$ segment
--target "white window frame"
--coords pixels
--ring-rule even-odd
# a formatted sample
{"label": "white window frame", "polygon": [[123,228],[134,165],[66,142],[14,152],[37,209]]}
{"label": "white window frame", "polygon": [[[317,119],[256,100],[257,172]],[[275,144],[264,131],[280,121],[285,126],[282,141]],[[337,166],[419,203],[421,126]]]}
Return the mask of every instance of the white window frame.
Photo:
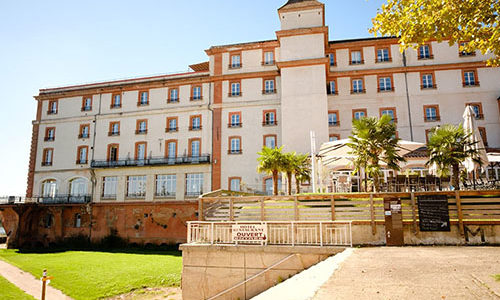
{"label": "white window frame", "polygon": [[145,175],[137,175],[135,176],[127,176],[127,197],[130,198],[144,198],[146,194],[146,189],[147,179]]}
{"label": "white window frame", "polygon": [[197,196],[202,194],[203,192],[203,173],[190,173],[186,174],[186,195],[193,196]]}
{"label": "white window frame", "polygon": [[114,176],[105,176],[107,177],[103,177],[103,190],[102,197],[105,198],[116,198],[117,193],[117,189],[118,177]]}
{"label": "white window frame", "polygon": [[156,178],[156,191],[155,195],[158,197],[175,197],[176,195],[176,191],[177,179],[175,174],[169,174],[167,175],[157,175]]}

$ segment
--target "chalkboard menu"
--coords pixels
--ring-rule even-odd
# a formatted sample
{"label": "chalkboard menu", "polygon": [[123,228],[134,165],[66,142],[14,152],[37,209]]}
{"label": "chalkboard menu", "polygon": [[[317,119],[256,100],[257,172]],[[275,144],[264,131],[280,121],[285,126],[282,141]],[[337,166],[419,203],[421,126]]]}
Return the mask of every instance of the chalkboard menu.
{"label": "chalkboard menu", "polygon": [[450,220],[448,206],[448,200],[446,195],[426,195],[422,196],[417,196],[418,201],[419,221],[421,231],[450,231]]}

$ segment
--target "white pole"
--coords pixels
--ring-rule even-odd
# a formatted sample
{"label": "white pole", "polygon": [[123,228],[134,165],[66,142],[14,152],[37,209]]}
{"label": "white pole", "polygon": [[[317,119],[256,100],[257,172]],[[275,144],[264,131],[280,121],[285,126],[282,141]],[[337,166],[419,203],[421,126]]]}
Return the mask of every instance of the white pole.
{"label": "white pole", "polygon": [[316,161],[315,156],[316,149],[314,148],[316,147],[315,142],[315,135],[314,131],[310,131],[311,149],[311,155],[312,175],[312,185],[313,193],[316,193],[316,180],[315,165]]}

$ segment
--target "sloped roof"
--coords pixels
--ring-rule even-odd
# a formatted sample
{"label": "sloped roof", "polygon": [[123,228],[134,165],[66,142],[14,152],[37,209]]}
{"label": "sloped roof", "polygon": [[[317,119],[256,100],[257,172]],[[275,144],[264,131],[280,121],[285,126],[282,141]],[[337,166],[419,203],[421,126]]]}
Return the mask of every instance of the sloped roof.
{"label": "sloped roof", "polygon": [[286,4],[279,8],[278,10],[289,9],[294,9],[303,7],[316,6],[323,6],[324,4],[316,0],[289,0]]}
{"label": "sloped roof", "polygon": [[193,64],[189,66],[193,71],[198,72],[209,71],[209,63],[208,61],[206,62],[199,63],[197,64]]}

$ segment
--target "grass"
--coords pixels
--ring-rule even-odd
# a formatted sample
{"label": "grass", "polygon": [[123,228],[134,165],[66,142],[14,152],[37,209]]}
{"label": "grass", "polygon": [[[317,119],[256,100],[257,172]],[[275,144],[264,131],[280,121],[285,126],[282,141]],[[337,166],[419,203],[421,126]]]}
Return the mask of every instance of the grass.
{"label": "grass", "polygon": [[500,281],[500,274],[496,274],[498,275],[494,275],[494,278],[498,281]]}
{"label": "grass", "polygon": [[0,276],[0,298],[4,300],[35,300],[32,296],[25,293],[20,289],[16,286],[4,278],[5,277]]}
{"label": "grass", "polygon": [[51,285],[55,288],[59,289],[67,295],[76,299],[97,299],[127,293],[133,290],[146,287],[179,286],[181,277],[182,259],[178,251],[155,252],[143,250],[138,250],[134,252],[97,252],[69,251],[54,253],[21,253],[16,250],[0,250],[0,258],[37,277],[41,276],[43,269],[47,269],[49,276],[54,276]]}

